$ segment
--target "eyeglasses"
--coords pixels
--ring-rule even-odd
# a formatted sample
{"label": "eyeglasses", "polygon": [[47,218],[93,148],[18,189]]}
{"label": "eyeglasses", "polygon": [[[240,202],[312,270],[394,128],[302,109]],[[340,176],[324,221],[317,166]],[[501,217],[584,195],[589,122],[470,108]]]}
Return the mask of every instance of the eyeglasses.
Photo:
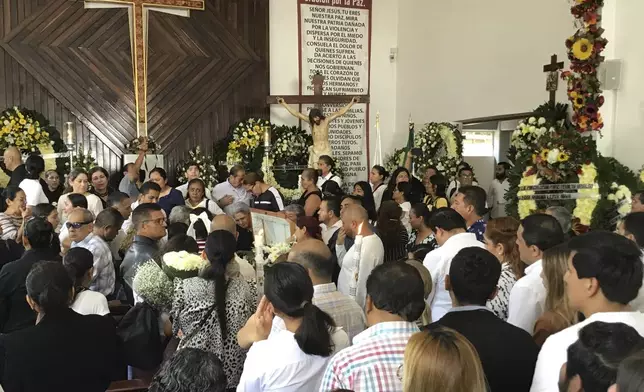
{"label": "eyeglasses", "polygon": [[73,229],[77,230],[86,225],[93,223],[93,221],[77,222],[69,222],[69,221],[65,223],[67,229]]}
{"label": "eyeglasses", "polygon": [[161,225],[165,222],[165,218],[156,218],[158,219],[154,219],[144,220],[143,223],[153,222],[158,224]]}

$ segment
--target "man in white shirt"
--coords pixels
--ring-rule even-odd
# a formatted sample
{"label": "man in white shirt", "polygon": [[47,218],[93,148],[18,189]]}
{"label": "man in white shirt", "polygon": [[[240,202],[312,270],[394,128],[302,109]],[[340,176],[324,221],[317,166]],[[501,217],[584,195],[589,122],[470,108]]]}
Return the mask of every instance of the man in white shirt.
{"label": "man in white shirt", "polygon": [[445,286],[445,278],[448,274],[453,257],[462,249],[470,247],[486,247],[476,238],[475,234],[466,232],[466,223],[462,216],[456,211],[450,208],[440,208],[433,213],[429,221],[429,226],[434,234],[439,247],[426,255],[423,264],[430,272],[433,284],[432,290],[426,301],[431,309],[432,321],[437,321],[445,315],[452,307],[452,301],[449,292]]}
{"label": "man in white shirt", "polygon": [[568,263],[568,269],[564,277],[567,297],[571,308],[582,313],[587,318],[582,322],[574,325],[549,337],[544,344],[538,358],[532,385],[531,392],[557,392],[560,371],[566,360],[567,350],[577,339],[579,331],[585,326],[597,321],[612,323],[623,323],[631,326],[644,336],[644,313],[633,311],[628,304],[635,298],[642,285],[643,271],[644,267],[641,260],[642,252],[635,243],[615,233],[595,231],[573,238],[568,244],[571,254]]}
{"label": "man in white shirt", "polygon": [[232,204],[240,202],[249,205],[252,195],[251,193],[247,191],[243,185],[243,181],[245,174],[245,169],[240,165],[235,165],[230,170],[228,180],[215,186],[212,191],[212,200],[217,202],[227,215],[232,216],[234,212]]}
{"label": "man in white shirt", "polygon": [[564,242],[565,238],[561,225],[554,217],[544,214],[534,214],[523,219],[517,233],[517,242],[521,260],[528,266],[525,270],[525,276],[518,280],[513,287],[510,293],[508,309],[508,322],[533,335],[536,320],[544,313],[547,291],[541,277],[543,252]]}
{"label": "man in white shirt", "polygon": [[321,230],[322,240],[325,244],[329,244],[329,241],[342,226],[342,222],[340,219],[340,204],[337,199],[326,199],[322,201],[318,212]]}
{"label": "man in white shirt", "polygon": [[[579,339],[568,348],[566,365],[562,366],[559,382],[559,391],[568,392],[599,391],[616,391],[609,388],[616,382],[619,364],[630,356],[642,350],[644,343],[644,339],[633,327],[620,323],[608,323],[597,321],[583,327],[579,332]],[[641,387],[636,389],[641,391]]]}
{"label": "man in white shirt", "polygon": [[[194,162],[190,162],[187,169],[185,173],[186,182],[179,186],[175,188],[180,191],[185,199],[188,193],[188,186],[190,181],[194,179],[200,179],[200,168],[198,164]],[[205,189],[204,196],[210,199],[211,193],[210,189]]]}
{"label": "man in white shirt", "polygon": [[506,202],[505,195],[508,191],[509,187],[509,182],[507,178],[507,174],[510,169],[510,165],[506,162],[501,162],[496,165],[495,172],[495,178],[492,182],[489,189],[487,201],[488,208],[490,208],[490,214],[491,218],[498,218],[507,216],[505,209]]}
{"label": "man in white shirt", "polygon": [[355,238],[355,244],[346,252],[344,245],[344,235],[340,232],[336,245],[336,255],[341,268],[338,280],[338,291],[355,299],[363,309],[365,305],[366,295],[366,280],[373,269],[384,262],[384,247],[380,238],[370,229],[367,212],[362,206],[348,205],[341,211],[344,233],[348,236]]}

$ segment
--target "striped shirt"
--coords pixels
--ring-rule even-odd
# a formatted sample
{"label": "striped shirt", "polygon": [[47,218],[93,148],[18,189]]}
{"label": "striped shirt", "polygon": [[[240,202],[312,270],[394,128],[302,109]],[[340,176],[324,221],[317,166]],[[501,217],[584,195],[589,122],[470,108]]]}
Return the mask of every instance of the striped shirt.
{"label": "striped shirt", "polygon": [[93,254],[94,258],[93,268],[94,268],[92,280],[89,289],[99,292],[107,296],[113,293],[115,285],[115,270],[110,249],[105,241],[97,235],[90,233],[86,238],[79,242],[73,242],[71,248],[79,247],[87,249]]}
{"label": "striped shirt", "polygon": [[284,205],[283,198],[280,192],[275,188],[271,186],[264,192],[255,198],[252,203],[252,207],[258,209],[274,212],[284,211]]}
{"label": "striped shirt", "polygon": [[0,213],[0,228],[2,229],[1,238],[4,240],[16,240],[17,235],[19,229],[22,224],[23,219],[21,216],[17,217],[10,216],[5,213]]}
{"label": "striped shirt", "polygon": [[399,369],[403,363],[404,353],[407,343],[411,336],[420,331],[414,322],[384,322],[373,326],[356,336],[353,341],[353,345],[341,351],[332,358],[327,367],[320,388],[320,392],[329,392],[338,389],[348,389],[357,392],[403,392],[402,382],[398,376]]}

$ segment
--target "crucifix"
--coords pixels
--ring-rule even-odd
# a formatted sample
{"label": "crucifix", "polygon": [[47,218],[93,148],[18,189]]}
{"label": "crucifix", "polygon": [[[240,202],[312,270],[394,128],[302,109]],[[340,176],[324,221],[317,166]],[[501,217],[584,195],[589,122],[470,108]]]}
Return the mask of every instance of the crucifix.
{"label": "crucifix", "polygon": [[[267,97],[267,104],[281,104],[292,115],[297,118],[310,124],[313,138],[313,145],[309,149],[309,158],[308,167],[318,169],[318,158],[323,155],[333,156],[331,152],[329,140],[329,124],[337,118],[346,114],[355,103],[369,103],[369,95],[360,95],[354,96],[349,103],[338,111],[327,116],[322,115],[322,104],[342,104],[348,101],[349,96],[345,95],[323,95],[324,83],[324,76],[317,72],[312,79],[314,95],[276,96],[271,96]],[[297,111],[288,105],[287,101],[296,104],[313,104],[314,108],[306,115]]]}
{"label": "crucifix", "polygon": [[553,105],[556,101],[556,93],[558,88],[559,78],[559,71],[564,68],[564,62],[557,62],[557,55],[555,54],[551,56],[551,60],[550,64],[545,64],[542,71],[548,73],[546,87],[546,91],[548,91],[550,95],[549,98],[549,102]]}
{"label": "crucifix", "polygon": [[147,136],[147,71],[148,49],[148,15],[150,10],[186,17],[190,16],[190,10],[205,10],[205,0],[85,0],[85,8],[91,9],[108,8],[127,8],[129,20],[135,97],[135,106],[137,130],[137,136]]}

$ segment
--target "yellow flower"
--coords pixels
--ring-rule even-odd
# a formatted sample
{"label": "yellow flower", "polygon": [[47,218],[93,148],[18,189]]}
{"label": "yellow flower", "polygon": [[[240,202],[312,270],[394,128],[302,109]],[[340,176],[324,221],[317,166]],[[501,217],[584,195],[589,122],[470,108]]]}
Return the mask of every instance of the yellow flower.
{"label": "yellow flower", "polygon": [[47,132],[42,132],[42,136],[45,137],[49,137],[49,133]]}
{"label": "yellow flower", "polygon": [[540,154],[541,159],[543,160],[547,160],[548,155],[549,151],[548,149],[543,149]]}
{"label": "yellow flower", "polygon": [[568,161],[570,157],[569,154],[565,153],[566,152],[561,152],[558,156],[557,160],[559,161],[557,162],[564,162]]}
{"label": "yellow flower", "polygon": [[572,52],[574,57],[580,60],[586,60],[592,56],[593,52],[593,45],[588,39],[582,38],[574,43],[572,47]]}
{"label": "yellow flower", "polygon": [[639,178],[640,176],[640,181],[643,182],[644,182],[644,171],[643,169],[640,173]]}
{"label": "yellow flower", "polygon": [[23,118],[22,117],[19,121],[19,122],[21,125],[25,125],[26,124],[26,120]]}
{"label": "yellow flower", "polygon": [[35,133],[35,129],[33,127],[29,127],[28,132],[31,136],[32,135]]}

